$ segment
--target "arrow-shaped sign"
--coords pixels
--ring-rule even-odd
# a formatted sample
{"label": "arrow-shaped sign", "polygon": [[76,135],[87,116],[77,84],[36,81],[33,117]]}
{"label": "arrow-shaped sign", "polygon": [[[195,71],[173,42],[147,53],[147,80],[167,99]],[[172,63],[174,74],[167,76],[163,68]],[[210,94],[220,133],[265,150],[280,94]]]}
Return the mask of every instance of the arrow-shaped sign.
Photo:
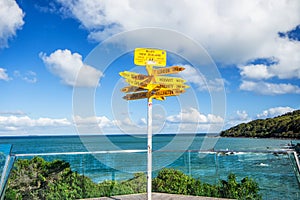
{"label": "arrow-shaped sign", "polygon": [[177,90],[179,89],[175,90],[168,90],[162,89],[157,91],[156,91],[154,95],[157,96],[175,96],[180,95],[180,94],[185,92],[185,90]]}
{"label": "arrow-shaped sign", "polygon": [[160,84],[158,88],[174,89],[185,89],[190,87],[190,86],[183,84]]}
{"label": "arrow-shaped sign", "polygon": [[167,99],[164,97],[169,96],[175,96],[180,95],[180,94],[185,92],[185,90],[159,90],[152,94],[148,92],[141,92],[128,94],[123,97],[124,99],[129,100],[134,100],[146,98],[152,97],[158,100],[163,100]]}
{"label": "arrow-shaped sign", "polygon": [[146,88],[149,83],[150,83],[150,79],[141,80],[127,79],[126,78],[126,82],[132,86]]}
{"label": "arrow-shaped sign", "polygon": [[122,97],[127,100],[135,100],[140,99],[147,98],[149,97],[148,92],[138,92],[140,93],[135,93],[127,94],[126,96]]}
{"label": "arrow-shaped sign", "polygon": [[181,84],[185,82],[187,81],[181,78],[174,77],[160,76],[155,76],[155,79],[156,83],[165,84]]}
{"label": "arrow-shaped sign", "polygon": [[176,66],[171,66],[173,67],[163,68],[157,69],[153,69],[153,75],[161,75],[174,74],[178,73],[186,69],[184,67]]}
{"label": "arrow-shaped sign", "polygon": [[131,92],[135,92],[144,90],[146,90],[140,87],[132,86],[127,86],[123,88],[122,87],[121,91],[127,93]]}
{"label": "arrow-shaped sign", "polygon": [[143,80],[150,77],[151,76],[149,76],[142,74],[137,73],[133,72],[126,71],[118,73],[121,74],[119,75],[127,79],[142,80]]}

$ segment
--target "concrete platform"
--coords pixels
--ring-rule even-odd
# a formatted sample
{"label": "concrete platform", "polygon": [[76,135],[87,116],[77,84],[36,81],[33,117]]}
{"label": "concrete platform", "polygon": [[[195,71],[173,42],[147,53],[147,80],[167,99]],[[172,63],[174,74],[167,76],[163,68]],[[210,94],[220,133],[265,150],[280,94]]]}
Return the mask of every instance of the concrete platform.
{"label": "concrete platform", "polygon": [[[226,200],[222,198],[204,197],[197,196],[179,195],[172,194],[158,193],[153,193],[152,195],[152,199],[155,200]],[[125,195],[109,197],[94,198],[84,199],[87,200],[147,200],[147,194],[143,193],[144,194],[137,194]]]}

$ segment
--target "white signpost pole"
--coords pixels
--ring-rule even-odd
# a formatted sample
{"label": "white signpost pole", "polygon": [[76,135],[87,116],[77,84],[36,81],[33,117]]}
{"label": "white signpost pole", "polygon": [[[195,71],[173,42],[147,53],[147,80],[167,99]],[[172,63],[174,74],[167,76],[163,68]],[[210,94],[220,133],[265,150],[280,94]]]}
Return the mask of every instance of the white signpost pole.
{"label": "white signpost pole", "polygon": [[152,199],[152,99],[150,96],[148,99],[148,137],[147,144],[148,142],[147,160],[148,158],[147,167],[147,199],[150,200]]}
{"label": "white signpost pole", "polygon": [[148,99],[148,125],[147,130],[148,128],[147,139],[147,144],[148,148],[147,155],[147,199],[150,200],[152,199],[152,99],[150,96]]}
{"label": "white signpost pole", "polygon": [[[149,95],[148,100],[148,114],[147,119],[148,117],[147,130],[147,170],[147,198],[148,200],[152,200],[152,101],[153,97]],[[152,66],[150,65],[146,65],[146,69],[148,73],[148,75],[152,75]]]}

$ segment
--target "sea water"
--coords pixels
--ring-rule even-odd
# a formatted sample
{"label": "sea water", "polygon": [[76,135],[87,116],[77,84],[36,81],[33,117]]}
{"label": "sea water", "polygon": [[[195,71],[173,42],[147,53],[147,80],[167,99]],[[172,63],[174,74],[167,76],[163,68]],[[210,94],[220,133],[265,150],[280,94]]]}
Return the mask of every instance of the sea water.
{"label": "sea water", "polygon": [[[259,185],[264,199],[300,199],[300,192],[298,183],[293,170],[291,162],[286,154],[267,152],[264,151],[271,150],[277,151],[290,142],[289,140],[269,139],[235,138],[208,137],[201,135],[173,135],[155,135],[153,138],[153,167],[155,176],[159,170],[164,167],[170,167],[178,169],[189,175],[199,179],[204,182],[214,184],[218,183],[219,179],[226,179],[228,174],[232,173],[236,174],[238,181],[247,176],[255,180]],[[51,153],[74,152],[94,152],[94,154],[79,154],[54,155],[42,156],[47,160],[62,159],[70,163],[73,170],[90,177],[96,182],[100,182],[106,180],[125,180],[133,177],[133,173],[140,172],[145,172],[147,168],[147,156],[146,152],[122,152],[122,150],[146,150],[147,144],[147,140],[146,136],[140,135],[133,136],[125,135],[112,135],[108,136],[46,136],[16,137],[0,137],[0,144],[13,144],[12,154],[30,154]],[[236,152],[227,154],[221,153],[213,153],[206,150],[214,150],[216,151],[225,150]],[[25,155],[18,158],[28,158]],[[252,153],[244,152],[246,151],[253,151]],[[296,143],[300,141],[292,141]]]}

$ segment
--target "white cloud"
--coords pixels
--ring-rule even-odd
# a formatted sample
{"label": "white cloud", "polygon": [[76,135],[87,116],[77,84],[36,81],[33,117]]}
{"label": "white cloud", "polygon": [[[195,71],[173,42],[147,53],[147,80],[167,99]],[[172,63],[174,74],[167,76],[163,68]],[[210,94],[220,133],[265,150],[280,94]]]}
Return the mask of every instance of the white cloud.
{"label": "white cloud", "polygon": [[[221,1],[194,1],[190,0],[170,1],[162,1],[157,0],[149,1],[137,1],[131,0],[107,1],[79,0],[75,1],[67,0],[57,0],[63,6],[64,13],[75,18],[81,23],[83,27],[90,31],[90,37],[99,41],[108,36],[117,32],[131,30],[144,27],[158,27],[176,30],[188,35],[201,43],[218,62],[233,64],[240,64],[245,62],[250,59],[263,57],[280,56],[279,60],[289,60],[284,57],[287,56],[293,59],[288,62],[296,62],[293,56],[297,55],[298,44],[294,44],[286,40],[281,40],[276,39],[279,31],[287,31],[299,24],[299,16],[300,2],[297,0],[292,1],[288,0],[275,1],[271,0],[230,0],[225,2]],[[288,48],[292,54],[291,55],[283,54]]]}
{"label": "white cloud", "polygon": [[300,54],[295,52],[300,52],[300,42],[289,41],[288,39],[279,38],[275,40],[277,44],[272,44],[273,48],[274,49],[270,49],[270,53],[278,62],[275,63],[269,66],[262,64],[241,66],[241,75],[244,77],[254,79],[268,79],[274,77],[281,79],[300,78]]}
{"label": "white cloud", "polygon": [[[129,134],[137,134],[135,133],[144,134],[147,130],[147,124],[145,119],[143,118],[138,121],[138,124],[131,120],[128,116],[120,120],[111,120],[105,116],[96,116],[86,117],[78,116],[78,115],[73,117],[74,122],[79,133],[116,133],[121,131],[121,132]],[[155,132],[156,128],[156,126],[154,122],[153,124],[153,132]],[[155,120],[152,121],[155,122]]]}
{"label": "white cloud", "polygon": [[243,111],[237,110],[234,116],[230,117],[229,118],[226,122],[226,126],[225,124],[226,129],[231,127],[242,123],[246,123],[252,120],[249,116],[247,112],[248,111],[242,110]]}
{"label": "white cloud", "polygon": [[25,73],[23,77],[23,80],[29,83],[36,83],[37,81],[37,77],[36,79],[37,74],[36,73],[32,71],[29,71]]}
{"label": "white cloud", "polygon": [[[114,121],[115,126],[116,124],[117,131],[120,131],[124,133],[131,134],[143,134],[147,132],[147,123],[145,118],[142,118],[136,121],[134,121],[130,118],[129,117],[125,117],[125,118]],[[156,124],[154,119],[153,122],[153,132],[156,132]]]}
{"label": "white cloud", "polygon": [[73,119],[77,126],[85,126],[89,127],[94,126],[98,126],[99,128],[110,127],[114,126],[115,125],[113,121],[109,120],[106,116],[102,116],[96,117],[97,116],[88,117],[74,116],[74,118]]}
{"label": "white cloud", "polygon": [[217,133],[222,129],[224,120],[222,117],[211,114],[206,114],[208,115],[201,114],[197,109],[193,108],[188,108],[190,109],[183,109],[179,114],[175,115],[168,116],[166,119],[166,125],[170,126],[175,125],[177,125],[178,130],[182,133]]}
{"label": "white cloud", "polygon": [[271,108],[267,110],[264,110],[262,113],[258,114],[257,113],[257,118],[269,118],[274,117],[285,114],[286,113],[294,111],[296,109],[294,109],[290,107],[273,107],[275,108]]}
{"label": "white cloud", "polygon": [[300,87],[299,87],[296,85],[282,83],[278,84],[270,83],[261,81],[257,82],[251,81],[247,81],[243,80],[240,86],[241,91],[242,90],[255,92],[259,94],[268,95],[272,95],[291,94],[300,94]]}
{"label": "white cloud", "polygon": [[193,108],[188,108],[190,109],[183,109],[180,113],[176,115],[172,115],[167,117],[167,122],[176,123],[202,123],[206,124],[223,123],[224,119],[222,117],[211,114],[205,115],[200,113],[197,109]]}
{"label": "white cloud", "polygon": [[[79,133],[101,133],[99,132],[106,133],[120,133],[120,132],[128,134],[145,134],[147,131],[147,122],[145,118],[141,118],[136,120],[134,120],[129,117],[125,117],[121,119],[116,120],[116,119],[112,120],[105,116],[96,116],[84,117],[76,115],[73,118],[74,123]],[[153,133],[158,133],[161,129],[162,127],[161,122],[162,118],[156,117],[159,115],[154,115],[153,118],[153,122],[152,126],[153,130]]]}
{"label": "white cloud", "polygon": [[300,42],[289,41],[288,39],[277,39],[275,44],[270,47],[270,54],[275,57],[278,61],[278,63],[271,65],[268,69],[269,74],[273,75],[279,78],[279,79],[300,78],[300,54],[297,52],[300,52]]}
{"label": "white cloud", "polygon": [[245,110],[241,111],[238,110],[236,113],[238,117],[237,119],[242,121],[246,121],[249,120],[248,115],[248,114]]}
{"label": "white cloud", "polygon": [[11,0],[1,0],[0,3],[0,47],[7,47],[7,43],[8,39],[16,35],[16,30],[21,29],[24,23],[23,19],[24,15],[23,11],[20,8],[16,2],[17,1]]}
{"label": "white cloud", "polygon": [[196,69],[189,65],[186,65],[178,64],[178,66],[181,66],[185,68],[186,69],[179,74],[187,81],[187,82],[195,84],[200,91],[208,90],[209,91],[220,91],[224,89],[224,83],[226,83],[227,82],[223,79],[217,78],[210,80],[206,80],[208,79],[196,70]]}
{"label": "white cloud", "polygon": [[27,114],[22,111],[18,110],[16,111],[0,111],[0,115],[25,115]]}
{"label": "white cloud", "polygon": [[[63,14],[75,18],[81,23],[82,27],[89,31],[89,38],[97,41],[101,41],[113,34],[123,31],[133,30],[138,28],[153,27],[168,29],[178,31],[192,38],[204,47],[215,62],[225,65],[235,65],[240,66],[242,79],[266,80],[275,77],[281,79],[300,78],[300,42],[291,41],[287,38],[280,38],[277,32],[285,32],[294,28],[299,24],[300,12],[300,1],[296,0],[282,0],[278,1],[268,0],[230,0],[225,2],[221,1],[201,1],[183,0],[173,1],[167,0],[162,2],[157,0],[149,1],[121,0],[109,1],[78,0],[74,1],[68,0],[57,0],[62,7]],[[262,82],[253,84],[244,80],[240,88],[244,90],[257,92],[261,94],[270,94],[275,95],[289,93],[299,93],[299,87],[291,84],[279,84]],[[190,82],[197,85],[199,90],[204,90],[219,91],[223,88],[226,81],[222,79],[208,80],[196,73],[195,74],[189,73],[187,69],[184,73],[189,75]],[[255,65],[247,65],[247,63],[258,58],[273,58],[278,62],[270,66],[261,64]],[[258,86],[262,86],[263,90],[259,91]],[[152,33],[148,33],[150,38]],[[135,37],[136,41],[139,37]]]}
{"label": "white cloud", "polygon": [[285,107],[282,106],[278,107],[270,108],[268,109],[263,111],[255,116],[253,116],[253,118],[248,115],[247,111],[244,110],[242,111],[237,110],[235,116],[229,118],[226,122],[225,129],[227,129],[242,123],[247,123],[254,119],[269,118],[274,117],[285,114],[285,113],[294,111],[296,109],[287,106]]}
{"label": "white cloud", "polygon": [[56,127],[69,126],[72,124],[65,118],[58,119],[48,118],[43,118],[33,119],[28,116],[17,116],[12,115],[8,116],[0,116],[0,129],[3,130],[13,130],[13,131],[17,130],[21,130],[29,128],[44,127]]}
{"label": "white cloud", "polygon": [[31,71],[27,71],[27,72],[23,74],[19,71],[17,70],[15,71],[14,72],[14,77],[20,78],[25,81],[29,83],[36,83],[37,81],[37,76],[36,78],[37,74],[35,72]]}
{"label": "white cloud", "polygon": [[6,69],[0,68],[0,80],[4,80],[7,81],[11,80],[11,79],[6,72]]}
{"label": "white cloud", "polygon": [[135,124],[134,121],[133,121],[128,117],[123,118],[122,120],[118,120],[115,122],[117,126],[121,128],[122,129],[130,127],[131,131],[132,130],[136,129],[138,124]]}
{"label": "white cloud", "polygon": [[[242,84],[240,85],[240,89],[248,91],[253,91],[257,93],[269,95],[276,95],[292,93],[299,94],[300,90],[299,86],[288,83],[270,83],[263,81],[255,82],[253,81],[270,79],[276,77],[279,79],[283,79],[300,78],[300,54],[294,52],[300,52],[300,42],[293,42],[286,39],[278,39],[278,47],[274,47],[273,57],[274,55],[278,61],[268,66],[264,64],[253,64],[244,66],[240,66],[240,74],[242,77]],[[287,80],[284,81],[287,82]]]}
{"label": "white cloud", "polygon": [[64,51],[59,49],[54,52],[48,56],[44,53],[40,53],[40,57],[51,72],[61,78],[63,83],[71,86],[86,87],[96,87],[98,84],[99,78],[103,76],[102,72],[90,66],[83,63],[81,54],[75,53],[72,54],[70,50],[65,49]]}
{"label": "white cloud", "polygon": [[257,79],[266,79],[270,78],[274,76],[271,72],[270,74],[269,68],[268,66],[260,64],[255,65],[253,64],[249,65],[240,67],[241,72],[240,73],[244,78]]}

